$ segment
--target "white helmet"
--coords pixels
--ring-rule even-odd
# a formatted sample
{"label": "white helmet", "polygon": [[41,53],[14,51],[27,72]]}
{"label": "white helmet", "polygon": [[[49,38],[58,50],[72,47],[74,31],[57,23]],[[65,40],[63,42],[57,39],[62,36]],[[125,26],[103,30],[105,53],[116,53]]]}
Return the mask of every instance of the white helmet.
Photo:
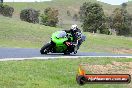
{"label": "white helmet", "polygon": [[75,24],[71,26],[71,29],[75,30],[79,27]]}

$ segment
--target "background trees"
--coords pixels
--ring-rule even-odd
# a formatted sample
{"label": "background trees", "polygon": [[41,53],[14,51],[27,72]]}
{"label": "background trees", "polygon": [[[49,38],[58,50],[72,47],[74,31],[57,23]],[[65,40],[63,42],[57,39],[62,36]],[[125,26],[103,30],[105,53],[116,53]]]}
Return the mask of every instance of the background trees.
{"label": "background trees", "polygon": [[6,5],[0,3],[0,14],[7,17],[12,17],[14,10],[14,8],[10,6]]}
{"label": "background trees", "polygon": [[117,8],[114,10],[112,15],[111,16],[111,26],[110,27],[115,30],[117,35],[129,35],[130,33],[131,21],[131,17],[127,10],[126,9],[127,4],[125,3],[123,3],[121,8]]}
{"label": "background trees", "polygon": [[105,15],[101,5],[100,5],[96,3],[86,2],[88,3],[83,3],[83,4],[80,8],[80,13],[79,11],[81,22],[82,20],[82,25],[83,31],[90,32],[94,32],[95,34],[98,30],[101,33],[110,34],[110,31],[108,30],[112,30],[111,29],[115,31],[116,33],[116,35],[123,35],[127,36],[131,34],[132,34],[131,30],[132,28],[132,24],[131,26],[132,20],[132,15],[129,14],[126,8],[127,8],[127,4],[126,3],[122,3],[121,7],[120,8],[116,8],[113,12],[112,15],[108,16]]}
{"label": "background trees", "polygon": [[83,31],[90,32],[95,32],[96,34],[97,30],[98,30],[103,33],[106,32],[103,30],[107,30],[106,26],[105,25],[105,17],[104,12],[101,5],[100,5],[96,3],[86,2],[88,3],[84,3],[80,8],[80,13],[79,11],[80,15],[80,18],[83,23],[82,25]]}
{"label": "background trees", "polygon": [[32,9],[26,9],[22,10],[20,14],[20,18],[22,21],[26,21],[30,23],[39,23],[39,13],[40,15],[39,11]]}
{"label": "background trees", "polygon": [[58,21],[58,17],[59,13],[58,10],[57,10],[53,8],[47,8],[44,10],[44,14],[43,14],[39,17],[41,17],[41,24],[48,26],[50,26],[55,27],[57,24],[59,20]]}
{"label": "background trees", "polygon": [[[47,8],[44,10],[44,14],[40,14],[40,12],[36,10],[31,8],[32,9],[25,9],[21,11],[20,15],[20,19],[23,21],[25,21],[31,23],[39,23],[43,25],[48,26],[56,27],[57,24],[59,20],[58,19],[58,15],[59,13],[57,12],[59,11],[53,8]],[[39,21],[39,17],[41,20],[40,19],[41,23]]]}

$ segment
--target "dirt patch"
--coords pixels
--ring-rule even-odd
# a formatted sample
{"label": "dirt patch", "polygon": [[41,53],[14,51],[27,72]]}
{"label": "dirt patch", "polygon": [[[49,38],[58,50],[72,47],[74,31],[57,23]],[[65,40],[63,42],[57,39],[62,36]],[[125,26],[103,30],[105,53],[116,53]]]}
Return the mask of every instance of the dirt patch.
{"label": "dirt patch", "polygon": [[76,12],[80,11],[76,8],[69,6],[68,9],[70,10],[72,10]]}
{"label": "dirt patch", "polygon": [[121,73],[126,74],[131,74],[132,76],[132,62],[112,62],[112,64],[102,65],[84,65],[84,70],[85,68],[88,72],[89,71],[93,73],[102,74],[123,74]]}
{"label": "dirt patch", "polygon": [[128,54],[132,54],[132,49],[122,49],[118,48],[120,49],[117,48],[112,50],[114,51],[112,52],[122,54],[127,53]]}

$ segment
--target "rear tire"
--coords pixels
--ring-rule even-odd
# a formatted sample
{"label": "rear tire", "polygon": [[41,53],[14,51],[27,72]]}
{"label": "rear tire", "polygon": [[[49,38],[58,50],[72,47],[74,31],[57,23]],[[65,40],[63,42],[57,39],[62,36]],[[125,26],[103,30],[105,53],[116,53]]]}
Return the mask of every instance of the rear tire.
{"label": "rear tire", "polygon": [[47,54],[49,50],[49,48],[51,44],[52,43],[48,43],[42,47],[40,51],[41,54]]}

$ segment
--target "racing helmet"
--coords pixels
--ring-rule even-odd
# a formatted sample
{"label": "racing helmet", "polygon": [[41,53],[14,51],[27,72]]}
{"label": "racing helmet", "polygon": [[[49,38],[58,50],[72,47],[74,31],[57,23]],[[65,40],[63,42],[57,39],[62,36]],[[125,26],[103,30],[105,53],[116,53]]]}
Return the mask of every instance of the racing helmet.
{"label": "racing helmet", "polygon": [[75,24],[71,26],[72,31],[73,30],[77,30],[78,28],[79,27]]}

